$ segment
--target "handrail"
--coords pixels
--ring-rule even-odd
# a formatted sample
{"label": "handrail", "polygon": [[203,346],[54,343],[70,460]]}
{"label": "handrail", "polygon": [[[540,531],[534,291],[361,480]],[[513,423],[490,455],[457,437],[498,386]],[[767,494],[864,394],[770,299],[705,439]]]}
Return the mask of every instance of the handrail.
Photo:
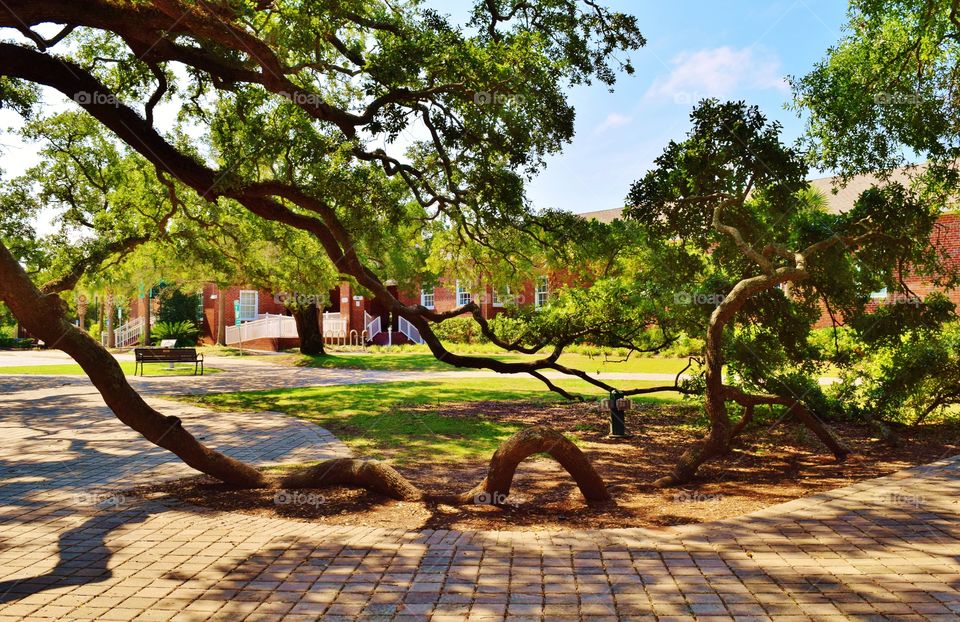
{"label": "handrail", "polygon": [[233,344],[260,339],[274,339],[295,338],[299,337],[295,319],[291,316],[267,314],[259,319],[247,322],[243,322],[239,325],[226,327],[226,344]]}
{"label": "handrail", "polygon": [[400,316],[398,319],[398,330],[403,334],[411,341],[416,344],[422,344],[426,342],[422,337],[418,329],[404,317]]}
{"label": "handrail", "polygon": [[114,330],[114,335],[115,347],[121,348],[134,344],[139,343],[144,333],[144,319],[141,317],[129,321]]}

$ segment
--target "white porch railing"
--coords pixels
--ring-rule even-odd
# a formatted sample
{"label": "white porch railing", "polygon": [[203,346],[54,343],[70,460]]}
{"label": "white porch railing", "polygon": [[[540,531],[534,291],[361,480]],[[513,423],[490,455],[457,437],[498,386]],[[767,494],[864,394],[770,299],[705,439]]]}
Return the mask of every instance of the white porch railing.
{"label": "white porch railing", "polygon": [[119,348],[127,347],[140,343],[144,333],[144,322],[143,318],[136,318],[119,327],[114,331],[115,339],[115,346]]}
{"label": "white porch railing", "polygon": [[230,345],[260,339],[272,339],[297,338],[298,334],[295,319],[291,316],[275,315],[267,314],[261,319],[243,323],[237,326],[226,326],[226,343]]}
{"label": "white porch railing", "polygon": [[416,344],[421,344],[425,343],[418,329],[411,323],[402,316],[398,318],[398,331],[406,336],[411,341]]}
{"label": "white porch railing", "polygon": [[323,337],[333,339],[346,339],[347,335],[347,320],[338,312],[328,312],[323,314]]}
{"label": "white porch railing", "polygon": [[379,316],[373,317],[365,311],[364,315],[367,339],[372,339],[382,331],[381,323],[381,319]]}

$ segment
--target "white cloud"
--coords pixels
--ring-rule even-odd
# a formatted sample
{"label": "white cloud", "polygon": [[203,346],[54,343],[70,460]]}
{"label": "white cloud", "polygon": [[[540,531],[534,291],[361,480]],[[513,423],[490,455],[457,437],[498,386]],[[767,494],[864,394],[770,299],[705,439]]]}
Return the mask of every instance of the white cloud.
{"label": "white cloud", "polygon": [[775,53],[756,47],[743,48],[738,50],[725,45],[719,48],[682,52],[671,60],[672,70],[669,75],[656,79],[644,96],[649,100],[668,100],[683,104],[692,104],[706,97],[724,98],[741,94],[744,89],[761,90],[774,89],[786,92],[789,88],[783,76],[779,59]]}
{"label": "white cloud", "polygon": [[594,133],[601,133],[614,128],[624,126],[630,124],[632,121],[632,117],[630,117],[616,113],[610,113],[602,123],[597,126]]}

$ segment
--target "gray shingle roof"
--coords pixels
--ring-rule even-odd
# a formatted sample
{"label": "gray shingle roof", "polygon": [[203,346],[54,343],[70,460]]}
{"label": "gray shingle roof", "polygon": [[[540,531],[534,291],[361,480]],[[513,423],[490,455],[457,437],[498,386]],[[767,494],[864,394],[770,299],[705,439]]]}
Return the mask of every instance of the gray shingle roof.
{"label": "gray shingle roof", "polygon": [[[810,185],[821,192],[827,198],[827,210],[832,213],[842,213],[852,208],[856,200],[863,191],[875,184],[880,183],[875,175],[860,175],[852,178],[844,187],[837,187],[834,194],[834,186],[840,182],[838,177],[827,177],[810,180]],[[919,166],[897,169],[891,173],[889,180],[909,185],[910,180],[925,171],[925,164]],[[583,218],[594,219],[606,223],[622,217],[623,207],[585,212],[580,214]]]}

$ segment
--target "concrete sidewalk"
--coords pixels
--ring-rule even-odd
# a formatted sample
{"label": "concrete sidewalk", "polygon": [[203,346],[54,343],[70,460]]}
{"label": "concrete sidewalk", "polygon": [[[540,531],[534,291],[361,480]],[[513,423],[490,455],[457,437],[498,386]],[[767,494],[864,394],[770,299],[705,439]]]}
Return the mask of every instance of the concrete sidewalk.
{"label": "concrete sidewalk", "polygon": [[[549,532],[410,531],[334,526],[211,511],[168,500],[143,501],[125,498],[120,491],[132,485],[191,473],[176,457],[144,441],[114,418],[84,378],[0,378],[0,620],[88,619],[93,620],[434,620],[593,620],[959,620],[960,608],[960,463],[955,459],[778,506],[733,520],[674,528]],[[260,463],[345,456],[344,446],[321,428],[275,413],[208,413],[196,408],[153,400],[164,412],[175,414],[207,443],[233,456]]]}

